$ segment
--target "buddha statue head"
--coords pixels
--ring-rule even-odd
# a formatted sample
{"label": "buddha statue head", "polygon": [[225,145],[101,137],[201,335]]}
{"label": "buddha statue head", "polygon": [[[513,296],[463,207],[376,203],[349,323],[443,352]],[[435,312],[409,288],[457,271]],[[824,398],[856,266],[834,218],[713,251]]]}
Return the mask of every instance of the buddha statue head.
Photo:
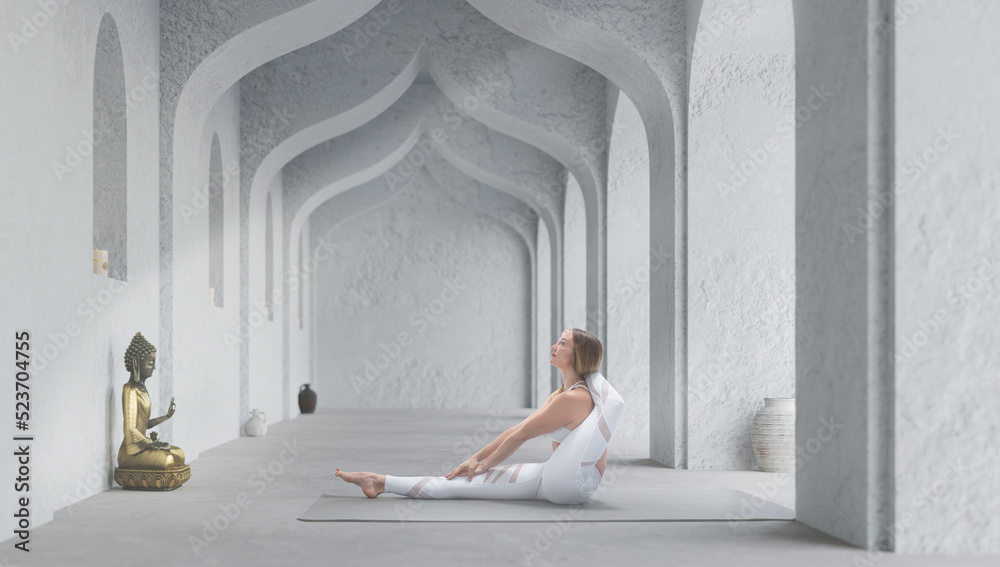
{"label": "buddha statue head", "polygon": [[140,332],[137,332],[128,347],[124,356],[125,366],[130,373],[130,381],[141,382],[152,375],[155,365],[156,348],[143,337]]}

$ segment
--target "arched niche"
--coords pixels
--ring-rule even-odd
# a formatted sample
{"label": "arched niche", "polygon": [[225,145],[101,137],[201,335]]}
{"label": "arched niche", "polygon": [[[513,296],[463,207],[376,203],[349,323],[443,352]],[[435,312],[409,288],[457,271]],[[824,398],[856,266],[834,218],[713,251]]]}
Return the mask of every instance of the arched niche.
{"label": "arched niche", "polygon": [[210,159],[209,181],[209,288],[214,291],[214,305],[219,308],[224,307],[224,234],[224,183],[221,147],[219,137],[216,133],[212,140]]}
{"label": "arched niche", "polygon": [[274,273],[274,218],[272,201],[274,196],[269,191],[266,201],[265,228],[265,296],[266,316],[269,321],[273,321],[274,312],[274,287],[273,283]]}
{"label": "arched niche", "polygon": [[[303,329],[304,307],[304,297],[305,293],[304,286],[300,284],[297,289],[297,329]],[[305,274],[304,257],[304,252],[307,247],[307,231],[303,230],[300,239],[300,244],[297,257],[298,274]]]}
{"label": "arched niche", "polygon": [[552,330],[553,342],[565,328],[579,328],[587,330],[588,320],[586,295],[587,291],[586,266],[587,262],[587,234],[585,204],[583,192],[575,176],[569,173],[567,177],[564,207],[563,254],[564,262],[563,329]]}
{"label": "arched niche", "polygon": [[540,406],[557,386],[554,382],[555,376],[555,369],[548,361],[547,354],[556,337],[553,333],[551,316],[545,316],[551,312],[551,305],[554,300],[551,283],[552,273],[551,264],[551,239],[548,228],[544,222],[538,222],[536,251],[536,276],[537,280],[536,295],[537,314],[536,321],[536,344],[533,352],[537,353],[535,397],[534,407]]}
{"label": "arched niche", "polygon": [[127,105],[123,58],[117,26],[110,14],[105,14],[99,27],[94,70],[92,143],[93,147],[93,249],[106,250],[108,254],[108,277],[127,282]]}

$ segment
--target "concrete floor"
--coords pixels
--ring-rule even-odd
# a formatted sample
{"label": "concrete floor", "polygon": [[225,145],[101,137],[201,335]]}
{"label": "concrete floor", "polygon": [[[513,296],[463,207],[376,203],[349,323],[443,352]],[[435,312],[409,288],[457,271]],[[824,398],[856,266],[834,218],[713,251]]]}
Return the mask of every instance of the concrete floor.
{"label": "concrete floor", "polygon": [[[401,475],[443,474],[533,411],[528,409],[495,414],[484,410],[354,410],[327,410],[272,425],[264,438],[240,438],[203,453],[191,463],[192,477],[182,488],[165,494],[111,489],[57,512],[54,521],[32,530],[30,555],[13,549],[13,540],[4,541],[5,565],[130,565],[405,565],[409,567],[449,565],[624,565],[633,565],[846,566],[997,565],[997,557],[869,554],[795,521],[754,521],[735,528],[730,522],[613,522],[565,524],[551,523],[437,523],[301,522],[296,519],[324,490],[363,497],[360,489],[333,476],[335,467]],[[765,482],[780,477],[762,472],[673,470],[648,460],[648,439],[634,438],[613,441],[607,471],[616,470],[615,486],[638,487],[658,483],[721,484],[760,495]],[[552,450],[549,441],[536,438],[525,445],[506,462],[544,461]],[[794,482],[786,482],[772,501],[794,508]],[[224,527],[215,537],[205,531],[212,522]],[[235,520],[225,519],[225,508]]]}

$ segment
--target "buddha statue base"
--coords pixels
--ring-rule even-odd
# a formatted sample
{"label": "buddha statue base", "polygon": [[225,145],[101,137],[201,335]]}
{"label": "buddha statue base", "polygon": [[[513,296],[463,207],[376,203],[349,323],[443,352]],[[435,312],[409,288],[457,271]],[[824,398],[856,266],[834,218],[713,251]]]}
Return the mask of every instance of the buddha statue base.
{"label": "buddha statue base", "polygon": [[159,491],[167,491],[176,489],[186,482],[191,477],[189,464],[174,469],[158,470],[131,469],[116,467],[114,471],[114,481],[125,489],[134,490]]}

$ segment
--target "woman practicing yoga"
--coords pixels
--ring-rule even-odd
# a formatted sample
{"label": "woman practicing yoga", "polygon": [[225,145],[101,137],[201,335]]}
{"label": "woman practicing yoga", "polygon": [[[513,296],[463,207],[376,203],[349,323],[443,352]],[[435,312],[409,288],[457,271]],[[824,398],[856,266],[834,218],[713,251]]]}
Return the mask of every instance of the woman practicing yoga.
{"label": "woman practicing yoga", "polygon": [[[369,498],[374,498],[385,491],[413,498],[438,499],[469,499],[546,500],[559,504],[578,504],[584,502],[596,491],[605,471],[608,443],[623,413],[625,402],[598,371],[604,353],[599,339],[587,331],[575,328],[563,332],[551,352],[550,363],[561,370],[563,382],[559,389],[552,393],[542,406],[520,423],[508,429],[495,440],[443,477],[420,476],[406,477],[363,472],[345,472],[337,469],[336,476],[358,485]],[[497,465],[512,455],[524,442],[545,433],[553,442],[553,453],[547,462]]]}

